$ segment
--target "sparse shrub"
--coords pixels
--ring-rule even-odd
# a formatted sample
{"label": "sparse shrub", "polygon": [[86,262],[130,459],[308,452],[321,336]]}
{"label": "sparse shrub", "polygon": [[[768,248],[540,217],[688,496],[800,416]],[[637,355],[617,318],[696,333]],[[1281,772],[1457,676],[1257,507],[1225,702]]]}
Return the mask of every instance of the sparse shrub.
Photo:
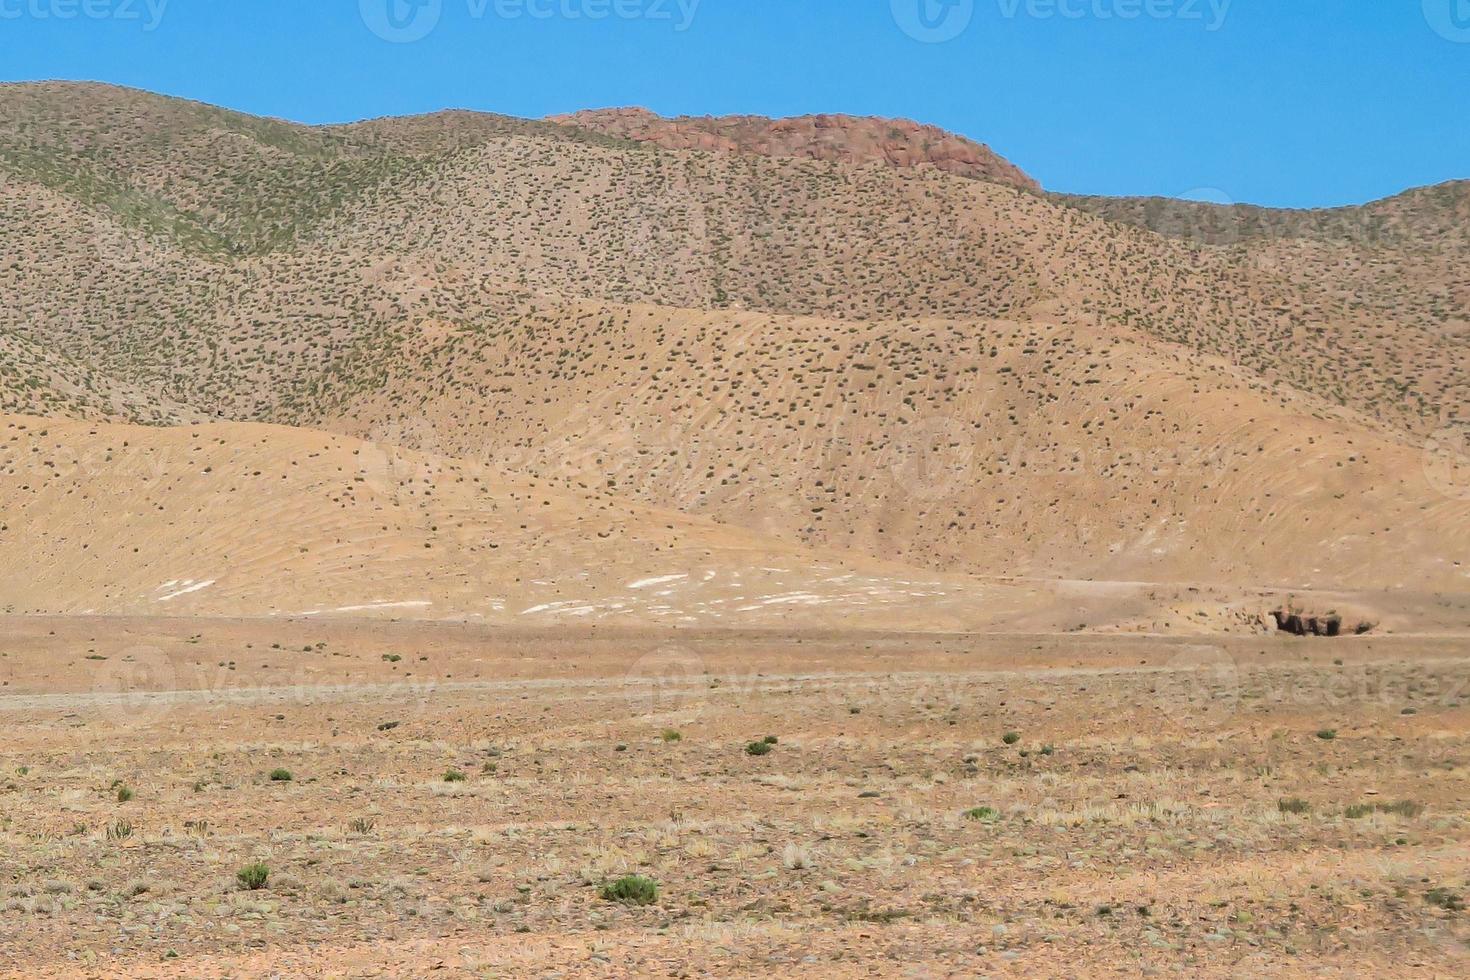
{"label": "sparse shrub", "polygon": [[1344,816],[1349,819],[1358,819],[1376,812],[1405,817],[1415,817],[1423,812],[1423,806],[1413,801],[1404,800],[1391,803],[1363,803],[1351,805],[1345,809]]}
{"label": "sparse shrub", "polygon": [[364,836],[372,833],[375,828],[375,822],[372,818],[358,817],[349,822],[348,827],[349,831],[360,836]]}
{"label": "sparse shrub", "polygon": [[466,774],[456,768],[451,768],[446,770],[443,776],[443,781],[447,783],[454,783],[465,782],[467,778]]}
{"label": "sparse shrub", "polygon": [[1316,737],[1327,742],[1333,740],[1337,737],[1337,731],[1334,729],[1322,729],[1316,732]]}
{"label": "sparse shrub", "polygon": [[108,840],[117,841],[123,840],[131,836],[133,832],[133,827],[130,821],[122,820],[118,820],[107,826],[105,831],[105,835]]}
{"label": "sparse shrub", "polygon": [[1466,907],[1462,896],[1443,887],[1436,887],[1430,889],[1426,894],[1426,901],[1439,908],[1449,911],[1456,912],[1463,911]]}
{"label": "sparse shrub", "polygon": [[772,748],[771,743],[764,741],[752,741],[745,748],[746,755],[755,756],[762,756],[771,752]]}
{"label": "sparse shrub", "polygon": [[672,743],[682,741],[682,734],[676,730],[670,729],[662,731],[661,738],[664,743]]}
{"label": "sparse shrub", "polygon": [[631,906],[646,906],[655,903],[660,895],[657,883],[650,879],[639,875],[630,875],[604,884],[599,890],[599,896],[602,900]]}
{"label": "sparse shrub", "polygon": [[253,862],[244,866],[237,871],[237,880],[242,888],[253,891],[263,889],[269,880],[269,868],[263,862]]}
{"label": "sparse shrub", "polygon": [[813,867],[813,859],[811,853],[805,848],[793,842],[787,844],[782,853],[782,864],[788,870],[804,870]]}
{"label": "sparse shrub", "polygon": [[1021,737],[1019,733],[1012,731],[1005,733],[1002,737],[1003,743],[1007,745],[1013,745],[1020,741]]}
{"label": "sparse shrub", "polygon": [[999,811],[989,806],[980,806],[964,811],[964,817],[969,820],[990,822],[999,818]]}
{"label": "sparse shrub", "polygon": [[289,782],[293,780],[293,775],[289,770],[282,768],[276,768],[270,772],[269,777],[270,781],[275,782]]}
{"label": "sparse shrub", "polygon": [[1308,802],[1302,799],[1301,798],[1283,798],[1278,801],[1278,811],[1282,813],[1297,814],[1297,815],[1309,813],[1312,807]]}
{"label": "sparse shrub", "polygon": [[135,795],[132,789],[124,785],[125,786],[118,786],[116,790],[116,798],[119,803],[125,803],[131,801]]}
{"label": "sparse shrub", "polygon": [[1377,804],[1377,809],[1381,812],[1404,817],[1412,818],[1421,815],[1424,809],[1423,805],[1409,800],[1403,800],[1392,803]]}

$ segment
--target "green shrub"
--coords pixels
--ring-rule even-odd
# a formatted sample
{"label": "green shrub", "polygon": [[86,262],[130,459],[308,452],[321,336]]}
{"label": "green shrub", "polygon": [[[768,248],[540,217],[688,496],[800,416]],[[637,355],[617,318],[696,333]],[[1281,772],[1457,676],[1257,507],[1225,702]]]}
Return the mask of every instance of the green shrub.
{"label": "green shrub", "polygon": [[1380,812],[1409,818],[1418,816],[1423,813],[1424,807],[1413,801],[1404,800],[1391,803],[1378,803],[1375,808]]}
{"label": "green shrub", "polygon": [[629,875],[614,881],[605,883],[599,890],[599,897],[605,901],[618,903],[631,906],[644,906],[653,904],[659,898],[659,889],[657,883],[645,877],[637,875]]}
{"label": "green shrub", "polygon": [[1443,887],[1436,887],[1429,890],[1426,894],[1426,901],[1435,906],[1445,910],[1454,912],[1463,911],[1466,907],[1462,896]]}
{"label": "green shrub", "polygon": [[457,783],[466,781],[467,777],[465,773],[455,768],[450,768],[443,774],[443,781],[447,783]]}
{"label": "green shrub", "polygon": [[1312,806],[1306,801],[1299,798],[1283,798],[1278,801],[1278,811],[1282,813],[1299,814],[1304,814],[1310,812]]}
{"label": "green shrub", "polygon": [[247,890],[259,890],[266,886],[269,876],[269,869],[264,863],[254,862],[241,867],[237,873],[237,879],[241,887]]}
{"label": "green shrub", "polygon": [[1327,741],[1334,740],[1337,736],[1337,731],[1334,729],[1323,729],[1316,732],[1316,737],[1322,740]]}
{"label": "green shrub", "polygon": [[682,739],[682,734],[676,730],[670,729],[663,731],[661,735],[662,741],[669,743],[680,742]]}
{"label": "green shrub", "polygon": [[131,801],[135,795],[133,790],[126,786],[118,786],[116,792],[116,798],[118,802],[123,803]]}
{"label": "green shrub", "polygon": [[269,779],[273,782],[289,782],[293,780],[293,775],[289,770],[282,768],[273,769],[269,774]]}
{"label": "green shrub", "polygon": [[1019,733],[1012,731],[1005,733],[1002,737],[1002,741],[1007,745],[1013,745],[1020,741],[1021,737]]}
{"label": "green shrub", "polygon": [[994,808],[987,806],[980,806],[968,810],[963,813],[964,817],[969,820],[990,822],[999,818],[999,811]]}
{"label": "green shrub", "polygon": [[746,754],[753,756],[762,756],[772,751],[772,744],[766,741],[752,741],[745,748]]}

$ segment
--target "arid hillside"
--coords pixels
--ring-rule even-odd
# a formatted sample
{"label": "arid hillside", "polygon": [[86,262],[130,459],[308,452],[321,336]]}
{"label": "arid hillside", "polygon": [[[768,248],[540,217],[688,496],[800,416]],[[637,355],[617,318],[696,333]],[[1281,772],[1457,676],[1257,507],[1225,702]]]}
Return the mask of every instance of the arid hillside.
{"label": "arid hillside", "polygon": [[[101,85],[0,85],[0,411],[113,423],[273,423],[432,453],[435,491],[470,511],[454,467],[484,467],[528,495],[536,485],[588,521],[588,499],[722,537],[723,544],[814,562],[894,563],[912,574],[1316,590],[1465,591],[1470,467],[1454,440],[1470,409],[1464,184],[1429,189],[1344,212],[1290,214],[1045,196],[1019,181],[948,165],[938,136],[928,157],[897,154],[874,123],[830,119],[661,121],[633,112],[534,122],[463,112],[312,128]],[[313,503],[341,507],[341,489],[323,472],[278,503],[311,548],[351,539],[341,564],[283,574],[344,578],[310,608],[362,607],[369,537],[311,517]],[[466,614],[448,585],[479,546],[440,562],[443,546],[388,524],[408,580],[388,598]],[[169,579],[209,580],[214,571],[160,567],[205,542],[194,527],[142,573],[110,565],[66,608],[120,608]],[[228,429],[215,469],[257,444],[251,471],[270,472],[269,452],[299,456],[315,440],[353,454],[336,436],[274,428],[264,443]],[[258,580],[218,607],[288,609]],[[244,493],[231,518],[238,533],[257,524],[267,499]],[[699,563],[681,551],[673,571],[632,548],[647,577],[688,572]],[[598,563],[567,543],[555,574],[576,574]],[[485,580],[556,579],[547,572],[495,566]],[[23,609],[55,597],[37,581],[11,597]],[[219,490],[207,482],[181,485],[170,507]],[[25,545],[60,560],[38,524]],[[72,494],[107,495],[107,481],[69,485]],[[274,577],[280,542],[254,567]]]}
{"label": "arid hillside", "polygon": [[744,153],[855,164],[881,163],[896,169],[935,169],[953,174],[1031,190],[1041,189],[1035,180],[986,146],[934,127],[908,121],[829,114],[780,119],[752,116],[663,118],[644,109],[589,110],[549,118],[550,122],[635,142],[655,144],[665,149]]}
{"label": "arid hillside", "polygon": [[531,627],[562,623],[681,627],[693,625],[976,629],[1038,615],[1073,616],[1053,595],[1027,586],[982,582],[824,550],[815,551],[698,518],[623,502],[601,487],[570,491],[487,467],[308,430],[233,423],[159,429],[11,416],[0,419],[0,549],[24,558],[25,573],[0,578],[0,612],[154,616],[448,619]]}

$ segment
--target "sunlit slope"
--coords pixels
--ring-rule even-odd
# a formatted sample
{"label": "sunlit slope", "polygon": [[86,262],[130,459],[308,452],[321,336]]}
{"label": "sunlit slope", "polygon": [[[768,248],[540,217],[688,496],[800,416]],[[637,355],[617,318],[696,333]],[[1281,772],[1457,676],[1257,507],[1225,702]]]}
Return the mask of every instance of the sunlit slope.
{"label": "sunlit slope", "polygon": [[810,545],[972,574],[1463,590],[1470,545],[1470,490],[1427,442],[1387,434],[1318,399],[1272,388],[1239,368],[1133,332],[1079,323],[915,320],[878,323],[589,305],[530,312],[492,332],[426,321],[373,383],[329,414],[334,427],[487,460],[576,486],[593,487]]}
{"label": "sunlit slope", "polygon": [[695,518],[619,501],[597,490],[573,492],[495,470],[318,432],[257,425],[225,424],[166,429],[80,423],[11,416],[0,421],[0,541],[11,573],[0,579],[0,608],[12,612],[118,613],[134,615],[357,616],[480,620],[526,625],[566,622],[680,626],[843,625],[970,629],[1044,606],[1028,588],[981,584],[887,563],[817,552]]}

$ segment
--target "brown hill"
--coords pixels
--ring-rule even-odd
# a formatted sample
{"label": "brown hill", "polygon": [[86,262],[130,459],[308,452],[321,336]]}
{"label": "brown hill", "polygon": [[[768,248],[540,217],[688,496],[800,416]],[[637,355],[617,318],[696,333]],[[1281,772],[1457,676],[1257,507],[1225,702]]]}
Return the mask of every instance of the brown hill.
{"label": "brown hill", "polygon": [[825,161],[857,165],[879,163],[897,169],[931,168],[955,175],[1030,190],[1040,190],[1040,184],[986,146],[936,127],[905,120],[826,114],[777,119],[749,115],[718,117],[663,118],[641,107],[582,111],[548,118],[553,123],[667,149],[741,153]]}
{"label": "brown hill", "polygon": [[[1459,194],[1452,186],[1369,207],[1389,230],[1369,242],[1347,239],[1323,218],[1310,234],[1257,236],[1226,245],[1168,235],[1061,200],[942,171],[720,151],[668,150],[553,124],[459,112],[312,129],[121,90],[70,86],[0,86],[4,218],[0,231],[0,347],[14,366],[0,372],[0,406],[12,411],[159,423],[209,418],[323,428],[467,459],[572,496],[595,491],[628,506],[683,512],[779,549],[813,550],[954,573],[1210,585],[1463,591],[1465,497],[1426,454],[1424,434],[1459,422],[1470,380]],[[323,601],[358,606],[345,586]]]}

